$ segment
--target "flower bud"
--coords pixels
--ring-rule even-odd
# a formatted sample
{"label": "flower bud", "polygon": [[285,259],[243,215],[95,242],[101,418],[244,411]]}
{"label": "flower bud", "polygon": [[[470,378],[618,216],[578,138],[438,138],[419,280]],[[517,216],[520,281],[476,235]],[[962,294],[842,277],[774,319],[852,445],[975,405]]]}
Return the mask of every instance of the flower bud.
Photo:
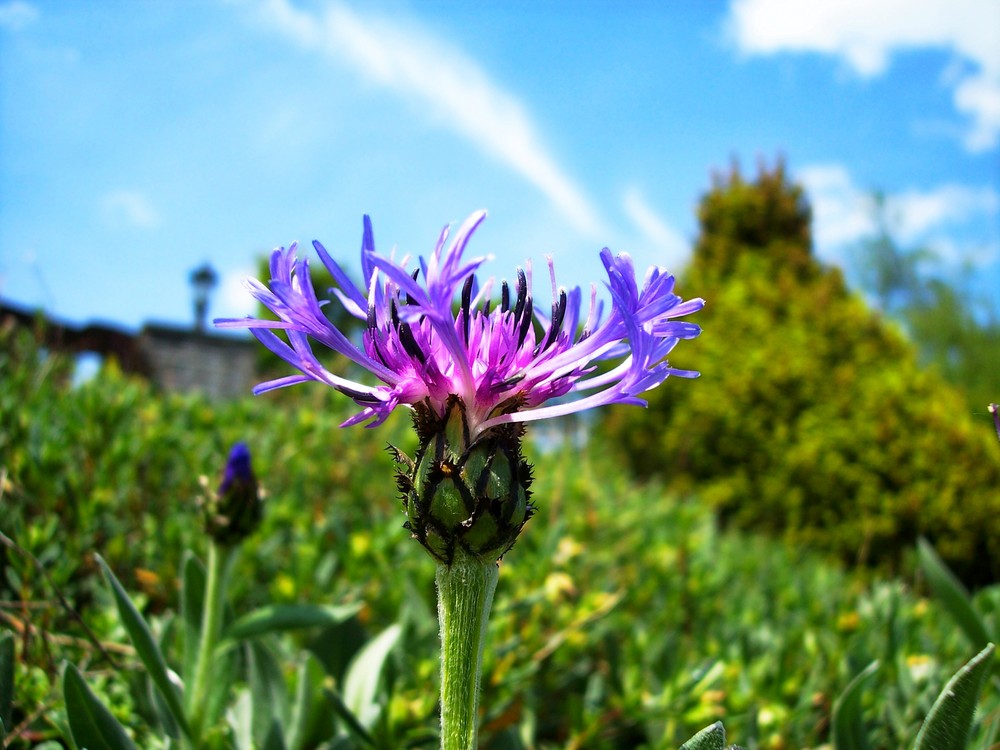
{"label": "flower bud", "polygon": [[231,450],[220,485],[216,493],[209,497],[204,507],[205,530],[217,543],[228,546],[237,544],[254,532],[262,519],[262,501],[257,482],[252,470],[249,449],[245,443],[236,443]]}
{"label": "flower bud", "polygon": [[397,479],[408,521],[404,525],[436,560],[450,565],[457,549],[483,560],[496,561],[513,545],[521,529],[534,510],[530,502],[531,468],[521,455],[522,425],[506,424],[487,430],[471,442],[465,407],[460,398],[450,397],[443,419],[420,405],[415,410],[414,421],[420,444],[414,460],[391,447],[400,469]]}

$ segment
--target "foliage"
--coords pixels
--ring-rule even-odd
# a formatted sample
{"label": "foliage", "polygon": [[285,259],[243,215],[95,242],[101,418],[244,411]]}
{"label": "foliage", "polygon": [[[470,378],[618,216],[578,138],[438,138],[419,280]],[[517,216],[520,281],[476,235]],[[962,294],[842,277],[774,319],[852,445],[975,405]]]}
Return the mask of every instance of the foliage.
{"label": "foliage", "polygon": [[972,421],[969,404],[934,370],[921,366],[910,343],[848,290],[838,270],[823,267],[810,255],[809,212],[799,187],[789,183],[780,164],[771,171],[763,168],[755,183],[746,182],[737,170],[717,181],[700,206],[701,232],[683,290],[696,290],[708,300],[698,319],[705,332],[671,363],[700,370],[704,375],[680,397],[668,384],[649,394],[649,409],[643,412],[610,411],[598,433],[638,476],[657,477],[675,492],[694,492],[718,512],[723,523],[773,535],[853,561],[873,562],[898,571],[919,535],[926,536],[965,582],[978,586],[1000,578],[1000,455],[983,409],[981,423]]}
{"label": "foliage", "polygon": [[911,304],[927,304],[925,283],[926,267],[935,260],[935,254],[928,248],[922,247],[902,249],[893,236],[893,219],[884,196],[877,193],[873,198],[871,208],[875,229],[873,235],[862,241],[856,249],[851,269],[857,278],[860,288],[873,296],[874,302],[879,309],[890,314],[897,314]]}
{"label": "foliage", "polygon": [[[187,634],[198,620],[197,593],[204,583],[199,474],[216,475],[232,441],[249,442],[258,476],[269,491],[262,528],[244,544],[232,578],[217,682],[227,710],[215,713],[218,747],[433,747],[436,743],[437,645],[431,559],[406,537],[385,443],[411,441],[405,420],[378,432],[336,427],[352,407],[318,387],[215,405],[195,396],[160,395],[109,367],[90,383],[71,387],[58,358],[37,351],[30,336],[6,332],[0,348],[2,423],[17,431],[0,452],[4,480],[0,528],[15,547],[4,545],[0,624],[14,636],[14,705],[0,711],[16,749],[68,736],[66,706],[97,698],[140,748],[159,748],[167,714],[143,663],[159,651],[170,673],[184,679],[190,659]],[[639,484],[600,452],[567,445],[544,455],[533,449],[539,512],[503,562],[484,661],[483,748],[676,748],[702,728],[721,719],[734,740],[750,748],[817,748],[829,742],[833,702],[858,672],[876,658],[882,665],[860,700],[864,734],[871,747],[902,747],[911,743],[943,684],[975,652],[945,613],[901,582],[867,583],[814,556],[758,537],[720,531],[702,504],[679,500],[656,483]],[[1000,588],[979,590],[970,605],[991,634],[1000,629]],[[972,731],[978,748],[995,724],[1000,698],[995,690],[984,698]],[[101,576],[99,553],[138,613]],[[57,587],[95,635],[101,649],[55,596]],[[78,666],[83,682],[59,668],[65,659]],[[87,708],[99,728],[107,716]]]}
{"label": "foliage", "polygon": [[968,394],[970,403],[979,404],[997,400],[1000,389],[1000,310],[985,303],[975,306],[973,296],[963,290],[961,284],[952,284],[942,279],[931,279],[926,282],[927,302],[906,308],[904,320],[907,329],[920,349],[921,361],[937,365],[946,379],[960,387]]}
{"label": "foliage", "polygon": [[973,405],[984,404],[997,399],[1000,389],[1000,310],[990,298],[977,297],[970,289],[970,277],[948,278],[935,268],[939,257],[928,247],[903,248],[895,238],[893,218],[883,198],[876,196],[874,203],[875,233],[859,244],[854,265],[861,289],[872,295],[879,309],[901,323],[917,347],[921,364],[938,366],[945,379],[963,390]]}
{"label": "foliage", "polygon": [[915,750],[963,750],[968,747],[969,731],[982,688],[993,669],[995,645],[989,644],[955,675],[944,688],[921,727],[915,742]]}

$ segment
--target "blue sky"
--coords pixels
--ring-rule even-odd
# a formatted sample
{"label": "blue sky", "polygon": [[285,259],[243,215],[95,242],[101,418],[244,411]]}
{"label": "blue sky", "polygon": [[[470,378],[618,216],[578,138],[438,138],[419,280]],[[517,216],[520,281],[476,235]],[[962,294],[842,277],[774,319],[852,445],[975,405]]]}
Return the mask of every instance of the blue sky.
{"label": "blue sky", "polygon": [[833,0],[823,3],[776,0],[595,2],[335,2],[331,0],[105,0],[91,3],[0,0],[0,297],[76,322],[104,319],[135,329],[147,320],[185,324],[191,320],[190,270],[209,260],[223,279],[213,298],[212,315],[241,315],[254,309],[239,282],[273,246],[320,239],[337,258],[355,265],[364,213],[372,215],[379,250],[418,255],[430,251],[441,227],[483,207],[491,214],[471,244],[471,252],[496,256],[487,271],[508,279],[527,258],[534,258],[538,299],[547,299],[544,256],[553,255],[560,283],[570,286],[603,279],[597,253],[603,245],[632,254],[638,266],[684,267],[697,227],[694,210],[716,171],[739,159],[746,174],[781,155],[813,199],[818,255],[837,263],[872,229],[868,201],[873,189],[885,193],[904,244],[926,244],[940,252],[944,272],[972,264],[978,289],[1000,301],[1000,1],[987,0]]}

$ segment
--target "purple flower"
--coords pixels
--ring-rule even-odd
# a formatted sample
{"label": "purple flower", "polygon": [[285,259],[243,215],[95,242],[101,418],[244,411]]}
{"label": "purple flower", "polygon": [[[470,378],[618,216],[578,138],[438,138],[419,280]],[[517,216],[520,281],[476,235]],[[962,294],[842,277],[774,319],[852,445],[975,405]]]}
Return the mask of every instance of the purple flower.
{"label": "purple flower", "polygon": [[251,484],[256,482],[252,469],[250,451],[246,443],[238,442],[232,446],[225,468],[222,481],[218,490],[219,496],[224,495],[236,485],[245,484]]}
{"label": "purple flower", "polygon": [[208,498],[204,506],[205,531],[219,543],[225,545],[236,545],[251,534],[259,525],[262,519],[262,505],[258,484],[252,469],[250,452],[246,443],[238,442],[231,449],[218,490],[214,495]]}
{"label": "purple flower", "polygon": [[[499,303],[493,299],[494,279],[480,285],[475,274],[486,258],[464,259],[465,245],[487,214],[477,211],[462,224],[448,246],[449,227],[445,227],[432,254],[409,267],[408,257],[398,261],[376,254],[370,220],[365,215],[361,255],[363,288],[358,288],[318,241],[312,244],[337,286],[330,290],[346,311],[366,324],[362,343],[355,343],[328,320],[322,308],[331,301],[316,298],[307,260],[297,257],[297,245],[272,252],[269,285],[248,279],[247,287],[278,319],[223,319],[214,321],[221,328],[245,327],[270,350],[298,369],[300,373],[259,384],[255,393],[313,380],[325,383],[351,397],[362,409],[342,426],[360,423],[381,424],[398,405],[416,407],[444,419],[451,396],[461,400],[471,439],[496,426],[564,415],[615,403],[646,405],[640,394],[662,383],[670,375],[697,377],[697,372],[673,369],[664,360],[679,340],[699,336],[700,326],[678,319],[702,309],[703,299],[682,300],[674,291],[674,277],[658,267],[650,268],[640,289],[629,256],[604,249],[600,256],[607,271],[611,305],[607,316],[593,286],[586,304],[580,291],[557,288],[552,261],[548,262],[552,291],[551,310],[543,313],[535,307],[530,274],[518,269],[516,283],[501,282]],[[313,349],[314,341],[370,371],[380,383],[372,385],[339,376],[322,365]],[[612,360],[611,369],[596,369],[595,362]],[[284,330],[287,340],[275,334]]]}

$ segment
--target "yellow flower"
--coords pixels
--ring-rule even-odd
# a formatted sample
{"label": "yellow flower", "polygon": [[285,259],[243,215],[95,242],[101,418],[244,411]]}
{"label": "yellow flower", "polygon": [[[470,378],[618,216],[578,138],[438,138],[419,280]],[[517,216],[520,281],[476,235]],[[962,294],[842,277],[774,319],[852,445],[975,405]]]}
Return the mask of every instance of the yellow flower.
{"label": "yellow flower", "polygon": [[566,597],[571,597],[576,595],[577,591],[571,577],[567,574],[563,572],[556,571],[549,574],[546,579],[544,585],[545,594],[547,600],[554,603]]}
{"label": "yellow flower", "polygon": [[856,610],[839,615],[837,622],[837,629],[843,632],[851,632],[856,631],[860,623],[860,617]]}
{"label": "yellow flower", "polygon": [[567,536],[561,538],[557,546],[553,561],[558,566],[562,566],[581,553],[584,549],[583,545],[571,537]]}
{"label": "yellow flower", "polygon": [[350,539],[350,544],[352,556],[357,557],[362,557],[370,551],[372,544],[371,536],[366,532],[361,531],[353,533]]}

